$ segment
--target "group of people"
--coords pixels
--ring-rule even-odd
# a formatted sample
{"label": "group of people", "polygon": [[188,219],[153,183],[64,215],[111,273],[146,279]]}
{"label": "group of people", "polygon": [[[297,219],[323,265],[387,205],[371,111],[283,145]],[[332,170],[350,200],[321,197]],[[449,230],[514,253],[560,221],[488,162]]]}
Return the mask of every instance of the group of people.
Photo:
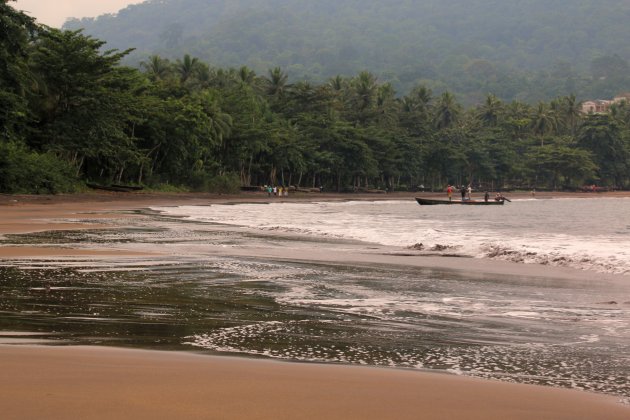
{"label": "group of people", "polygon": [[280,186],[281,187],[271,186],[266,186],[264,187],[267,192],[269,197],[273,196],[288,197],[289,193],[289,188]]}
{"label": "group of people", "polygon": [[[472,186],[469,184],[468,186],[462,185],[459,189],[461,196],[461,200],[463,201],[467,200],[471,200]],[[455,187],[449,184],[446,189],[449,201],[452,201],[452,197]],[[501,192],[497,192],[494,199],[496,201],[502,201],[507,200]],[[490,193],[486,190],[484,194],[484,201],[488,202],[490,199]]]}
{"label": "group of people", "polygon": [[[462,185],[460,189],[461,197],[462,201],[465,201],[466,199],[470,200],[471,198],[472,189],[471,185],[466,186]],[[447,187],[447,194],[450,202],[451,200],[452,202],[452,197],[455,187],[449,184]]]}

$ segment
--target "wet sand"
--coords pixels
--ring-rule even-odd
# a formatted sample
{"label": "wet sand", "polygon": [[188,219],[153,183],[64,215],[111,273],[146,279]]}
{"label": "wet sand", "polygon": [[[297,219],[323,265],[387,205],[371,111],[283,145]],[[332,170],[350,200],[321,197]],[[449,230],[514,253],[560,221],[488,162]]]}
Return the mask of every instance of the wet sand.
{"label": "wet sand", "polygon": [[[443,374],[375,368],[289,363],[244,359],[94,347],[33,347],[0,345],[0,405],[3,419],[39,418],[241,418],[326,418],[529,419],[625,419],[630,417],[630,407],[618,403],[618,398],[562,389],[502,383]],[[228,197],[200,195],[136,195],[101,194],[81,196],[1,198],[0,203],[0,234],[103,227],[112,225],[78,221],[105,219],[123,226],[127,217],[144,217],[140,215],[114,213],[157,205],[202,204],[233,202],[269,201],[265,195],[247,195]],[[448,268],[480,273],[491,272],[509,275],[526,275],[590,279],[592,274],[569,269],[535,266],[457,258],[430,257],[416,258],[405,255],[355,254],[331,255],[324,252],[317,254],[295,251],[288,258],[362,264],[398,264]],[[31,256],[116,255],[124,251],[83,250],[68,248],[44,248],[29,246],[0,246],[0,260]],[[413,194],[401,195],[356,196],[310,195],[289,197],[294,200],[392,199],[413,198]],[[228,252],[243,255],[266,255],[274,251],[255,249],[226,250],[216,249],[216,253]],[[69,223],[63,219],[76,219],[78,223]]]}
{"label": "wet sand", "polygon": [[194,418],[233,419],[491,419],[554,419],[628,419],[630,408],[617,404],[615,398],[561,389],[500,383],[435,373],[425,373],[387,369],[311,364],[300,364],[176,353],[171,353],[91,347],[0,347],[0,368],[3,373],[0,383],[0,403],[3,419],[48,418],[117,419]]}

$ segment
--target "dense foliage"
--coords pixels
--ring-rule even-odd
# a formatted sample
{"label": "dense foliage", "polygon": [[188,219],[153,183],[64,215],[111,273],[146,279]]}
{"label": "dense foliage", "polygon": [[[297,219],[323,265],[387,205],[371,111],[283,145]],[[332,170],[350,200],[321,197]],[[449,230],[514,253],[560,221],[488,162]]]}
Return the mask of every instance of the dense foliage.
{"label": "dense foliage", "polygon": [[87,181],[179,187],[229,192],[243,186],[267,184],[318,187],[340,191],[364,189],[411,189],[420,185],[441,190],[447,183],[480,185],[486,188],[573,188],[588,184],[618,188],[630,188],[630,107],[625,101],[613,107],[610,114],[581,116],[575,96],[565,96],[531,106],[519,101],[505,102],[488,94],[481,105],[465,109],[450,91],[435,96],[429,88],[419,84],[407,95],[398,98],[391,83],[382,83],[371,73],[363,71],[351,77],[336,76],[323,83],[290,83],[287,73],[277,66],[262,77],[249,68],[215,68],[187,54],[174,61],[155,55],[143,62],[140,70],[119,65],[127,51],[104,50],[102,42],[80,32],[41,28],[9,6],[8,0],[0,0],[4,31],[0,33],[0,55],[5,59],[0,70],[0,192],[52,192],[72,190],[74,184]]}
{"label": "dense foliage", "polygon": [[278,65],[290,73],[292,81],[304,80],[319,84],[338,74],[351,76],[368,69],[402,93],[408,93],[416,84],[423,84],[439,94],[450,89],[466,105],[480,104],[489,91],[505,101],[518,100],[530,103],[573,94],[580,98],[607,98],[629,89],[630,31],[630,3],[622,0],[538,0],[516,1],[492,0],[317,0],[153,0],[126,8],[117,14],[67,22],[66,29],[85,28],[85,33],[108,42],[110,46],[123,50],[132,46],[138,49],[126,62],[133,65],[155,54],[174,60],[187,53],[219,67],[236,67],[246,65],[261,74]]}

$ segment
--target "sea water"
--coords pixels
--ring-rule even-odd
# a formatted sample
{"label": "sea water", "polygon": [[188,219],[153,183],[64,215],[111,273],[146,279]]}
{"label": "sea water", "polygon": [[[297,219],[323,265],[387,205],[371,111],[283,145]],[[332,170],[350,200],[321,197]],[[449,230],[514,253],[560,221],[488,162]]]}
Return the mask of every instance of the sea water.
{"label": "sea water", "polygon": [[[248,204],[155,208],[149,219],[125,219],[126,229],[64,232],[9,236],[2,243],[67,246],[95,249],[99,247],[161,251],[165,255],[6,260],[0,267],[0,342],[21,343],[92,344],[195,351],[307,362],[340,363],[412,369],[429,369],[480,377],[582,389],[630,397],[630,279],[627,275],[630,226],[630,199],[564,200],[519,201],[491,207],[438,206],[424,207],[406,201]],[[292,249],[370,249],[374,245],[387,249],[422,248],[428,252],[488,259],[507,258],[521,263],[566,265],[592,272],[592,280],[500,275],[378,264],[346,264],[272,258],[234,252],[243,247],[279,248],[290,255]],[[619,273],[613,280],[600,279],[600,272]]]}
{"label": "sea water", "polygon": [[502,206],[419,206],[412,200],[405,201],[292,203],[253,204],[168,207],[158,209],[167,214],[180,215],[192,220],[247,227],[264,231],[274,230],[292,232],[315,237],[352,239],[398,247],[410,247],[421,244],[423,249],[483,258],[499,258],[517,262],[565,266],[611,273],[630,274],[630,199],[569,199],[515,200]]}

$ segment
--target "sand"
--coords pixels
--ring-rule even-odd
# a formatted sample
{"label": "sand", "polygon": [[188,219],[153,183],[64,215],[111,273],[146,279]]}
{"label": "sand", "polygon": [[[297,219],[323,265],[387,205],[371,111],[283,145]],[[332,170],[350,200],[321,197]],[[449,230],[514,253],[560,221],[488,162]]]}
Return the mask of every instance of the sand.
{"label": "sand", "polygon": [[[186,353],[145,351],[95,347],[61,347],[0,345],[0,417],[4,419],[90,419],[201,418],[224,419],[385,419],[630,419],[630,407],[619,403],[618,398],[571,390],[490,381],[437,373],[347,366],[293,363],[200,355]],[[143,216],[113,212],[143,208],[153,205],[206,204],[213,202],[241,202],[270,200],[264,195],[252,194],[232,197],[201,195],[86,194],[54,197],[0,196],[0,235],[41,231],[109,227],[92,221],[113,218],[117,224],[124,224],[126,218]],[[507,275],[533,275],[590,279],[589,275],[575,270],[494,262],[491,266],[478,260],[436,257],[413,258],[403,255],[354,255],[337,256],[339,263],[374,264],[408,264],[426,267],[448,267],[473,273],[495,272]],[[46,256],[117,255],[121,250],[94,250],[25,246],[0,246],[0,259]],[[290,200],[386,199],[413,198],[410,194],[363,196],[308,195],[289,197]],[[308,260],[336,261],[334,255],[308,255]],[[240,249],[243,255],[273,251]],[[307,258],[298,252],[290,257],[296,259]],[[547,198],[553,196],[539,193],[536,197]],[[91,223],[80,223],[79,219],[88,219]]]}
{"label": "sand", "polygon": [[3,373],[0,383],[0,403],[3,419],[178,419],[182,418],[235,419],[536,419],[628,419],[630,409],[615,403],[614,398],[568,390],[510,384],[459,377],[444,374],[360,367],[289,363],[187,354],[89,347],[0,347],[0,369]]}

